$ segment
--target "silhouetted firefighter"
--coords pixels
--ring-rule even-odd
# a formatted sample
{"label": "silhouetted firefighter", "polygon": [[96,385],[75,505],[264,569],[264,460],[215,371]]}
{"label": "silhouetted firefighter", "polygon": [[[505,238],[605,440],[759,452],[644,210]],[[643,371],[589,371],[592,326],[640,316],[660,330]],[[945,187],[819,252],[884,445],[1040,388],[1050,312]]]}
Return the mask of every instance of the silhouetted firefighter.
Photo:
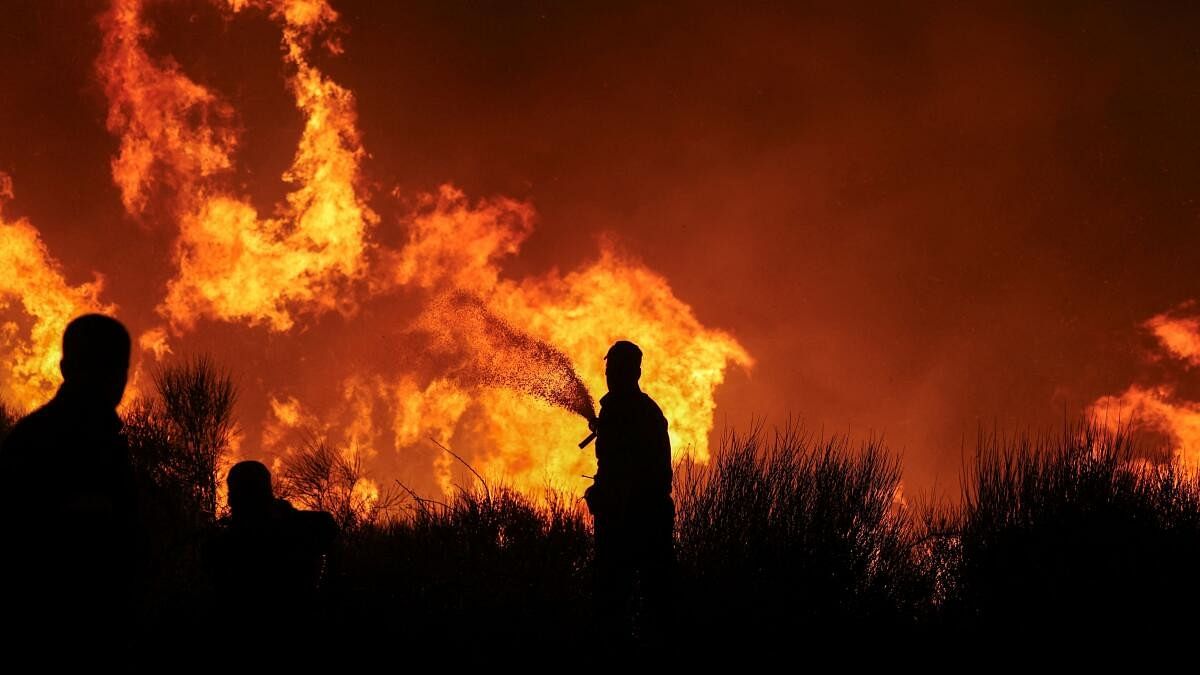
{"label": "silhouetted firefighter", "polygon": [[645,601],[645,620],[640,622],[648,644],[658,644],[664,639],[669,620],[673,547],[674,505],[671,495],[671,452],[666,420],[657,404],[639,388],[642,353],[632,342],[617,341],[607,353],[606,375],[609,392],[600,400],[601,408],[595,424],[598,468],[594,483],[584,495],[595,521],[595,599],[598,624],[609,644],[619,646],[631,639],[631,602],[636,578]]}
{"label": "silhouetted firefighter", "polygon": [[221,521],[210,545],[209,560],[215,579],[221,612],[233,627],[259,633],[286,632],[301,636],[316,617],[329,556],[339,528],[328,512],[298,510],[285,500],[274,497],[270,471],[258,461],[243,461],[232,467],[227,476],[230,515]]}
{"label": "silhouetted firefighter", "polygon": [[46,638],[92,653],[108,651],[129,640],[136,571],[137,529],[136,488],[128,450],[116,410],[125,390],[130,357],[130,336],[121,323],[109,317],[93,314],[74,319],[65,329],[61,365],[63,382],[53,399],[17,423],[0,448],[0,517],[4,522],[0,582],[3,586],[2,606],[7,617],[5,635],[24,650]]}

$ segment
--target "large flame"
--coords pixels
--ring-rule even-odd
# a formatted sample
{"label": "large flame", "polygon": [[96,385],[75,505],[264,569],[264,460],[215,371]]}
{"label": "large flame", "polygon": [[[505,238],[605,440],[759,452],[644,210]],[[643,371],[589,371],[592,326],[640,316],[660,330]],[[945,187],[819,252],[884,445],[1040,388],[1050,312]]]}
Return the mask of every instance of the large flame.
{"label": "large flame", "polygon": [[[453,287],[479,298],[501,323],[522,327],[529,335],[566,353],[589,391],[604,392],[603,356],[612,343],[623,338],[637,342],[644,350],[643,385],[668,417],[672,446],[676,457],[688,454],[707,462],[716,391],[730,363],[749,368],[754,360],[730,335],[702,327],[687,304],[677,298],[664,278],[605,243],[598,258],[578,271],[516,281],[501,279],[499,264],[505,255],[515,254],[530,231],[531,208],[511,201],[484,201],[471,209],[461,192],[444,187],[437,197],[425,200],[433,209],[416,217],[409,228],[410,240],[400,254],[399,280],[414,279],[427,288]],[[595,469],[594,456],[572,450],[583,429],[570,382],[562,382],[563,400],[531,392],[536,386],[483,387],[473,399],[483,412],[477,426],[491,444],[475,454],[479,469],[527,489],[541,487],[574,488]],[[457,311],[435,303],[436,311],[424,318],[425,328],[444,340],[453,335],[456,347],[469,349],[450,372],[468,371],[461,384],[495,384],[512,378],[511,369],[560,372],[543,364],[553,358],[523,347],[521,339],[498,344],[496,333],[474,302]],[[440,484],[449,485],[451,463],[444,456],[438,463]],[[438,420],[438,427],[455,426],[465,411],[453,407],[454,420]],[[471,236],[464,247],[463,232]]]}
{"label": "large flame", "polygon": [[[642,387],[658,402],[668,419],[671,443],[676,458],[688,454],[702,462],[709,460],[709,436],[713,426],[716,388],[723,382],[727,366],[751,367],[753,360],[741,345],[727,333],[702,326],[688,305],[674,295],[666,279],[636,261],[619,254],[612,246],[603,246],[599,257],[584,268],[562,275],[554,272],[543,278],[500,284],[491,300],[496,312],[515,324],[526,326],[531,333],[559,346],[573,357],[581,376],[593,391],[605,391],[603,356],[612,343],[623,338],[635,341],[644,351]],[[533,426],[518,431],[515,418],[494,428],[492,437],[502,439],[488,468],[508,471],[527,462],[520,449],[526,444],[533,447],[562,447],[576,431],[578,424],[546,427],[540,435]],[[512,395],[504,392],[493,409],[500,411],[519,402],[502,400]],[[526,470],[521,475],[531,478],[540,469]],[[589,455],[585,466],[595,467]]]}
{"label": "large flame", "polygon": [[[115,308],[99,301],[103,281],[98,275],[94,281],[73,286],[66,281],[59,263],[50,254],[36,229],[25,219],[9,221],[4,218],[3,207],[13,196],[12,180],[0,172],[0,267],[5,271],[0,277],[0,308],[6,319],[0,326],[0,368],[9,375],[0,386],[0,400],[23,410],[28,410],[46,401],[61,382],[60,362],[62,333],[71,319],[87,312],[114,312]],[[20,305],[24,320],[18,320],[9,310],[14,302]]]}
{"label": "large flame", "polygon": [[[325,0],[226,0],[216,5],[231,16],[250,10],[265,11],[279,27],[287,84],[304,122],[291,166],[281,178],[291,190],[270,216],[261,215],[237,182],[239,131],[236,109],[221,94],[190,78],[172,58],[151,56],[146,45],[152,35],[141,0],[115,0],[101,22],[104,36],[96,67],[109,102],[107,128],[121,139],[110,169],[126,212],[142,223],[178,227],[171,274],[157,308],[163,322],[140,331],[140,348],[158,358],[186,349],[187,336],[204,320],[240,324],[307,344],[312,318],[335,311],[352,331],[368,326],[418,346],[383,360],[341,359],[315,365],[334,402],[307,400],[293,381],[267,382],[257,448],[243,442],[238,454],[270,460],[295,448],[297,433],[318,434],[381,471],[412,457],[446,491],[457,481],[458,459],[436,446],[445,446],[484,475],[534,493],[547,485],[576,490],[595,467],[593,455],[576,449],[597,396],[604,392],[603,355],[614,340],[630,339],[644,348],[643,385],[667,414],[674,453],[707,460],[717,389],[731,365],[751,367],[752,357],[727,333],[704,327],[662,276],[603,238],[597,255],[581,268],[522,279],[506,278],[500,265],[519,251],[536,222],[533,205],[504,197],[474,201],[449,184],[419,198],[399,223],[382,225],[369,204],[360,167],[365,154],[357,127],[354,95],[314,66],[314,50],[342,51],[329,36],[339,16]],[[56,362],[57,341],[67,318],[83,309],[98,309],[98,284],[68,287],[28,224],[5,225],[5,238],[24,246],[14,256],[44,272],[2,292],[21,299],[36,320],[34,337],[23,347],[9,328],[6,342],[37,364],[22,371],[22,403],[38,400],[55,375],[43,365]],[[400,296],[415,300],[420,308],[381,324],[362,308]],[[405,228],[397,249],[380,244],[375,231],[384,226]],[[354,488],[368,502],[387,475]]]}
{"label": "large flame", "polygon": [[[238,140],[231,127],[232,109],[219,96],[185,76],[174,62],[153,60],[143,46],[151,32],[142,19],[143,0],[117,0],[103,22],[105,37],[98,65],[110,102],[108,129],[121,135],[121,149],[111,168],[126,208],[136,216],[145,212],[153,185],[168,186],[181,233],[174,249],[179,272],[169,283],[160,311],[175,329],[189,329],[202,317],[264,324],[280,332],[295,324],[295,314],[345,308],[346,285],[365,276],[366,231],[378,220],[356,189],[362,155],[352,93],[327,78],[307,60],[316,33],[338,17],[324,1],[228,2],[233,12],[251,5],[264,7],[282,24],[284,59],[290,69],[289,86],[306,123],[291,167],[281,178],[294,187],[274,218],[262,218],[246,196],[234,193],[227,182]],[[158,353],[163,351],[161,330],[155,334]]]}

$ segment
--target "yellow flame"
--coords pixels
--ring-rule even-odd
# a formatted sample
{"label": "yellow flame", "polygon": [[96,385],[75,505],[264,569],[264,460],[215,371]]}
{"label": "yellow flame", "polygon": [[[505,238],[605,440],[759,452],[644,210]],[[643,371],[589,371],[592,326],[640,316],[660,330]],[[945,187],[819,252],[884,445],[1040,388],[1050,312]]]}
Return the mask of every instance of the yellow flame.
{"label": "yellow flame", "polygon": [[116,0],[100,21],[104,36],[98,67],[110,105],[107,118],[107,129],[120,134],[120,149],[111,163],[112,176],[120,191],[123,205],[131,214],[141,214],[148,208],[155,187],[163,187],[182,195],[195,195],[205,181],[232,168],[237,139],[230,125],[233,109],[214,94],[185,76],[173,61],[152,59],[142,45],[153,33],[142,21],[142,0]]}
{"label": "yellow flame", "polygon": [[[478,295],[499,318],[564,351],[593,394],[605,392],[603,356],[614,341],[628,338],[643,347],[643,389],[657,401],[667,417],[674,456],[690,455],[703,463],[708,460],[716,390],[730,364],[750,368],[754,360],[736,340],[724,332],[704,328],[686,303],[676,297],[665,278],[605,244],[598,258],[581,269],[564,275],[557,272],[520,282],[501,280],[498,265],[504,255],[515,253],[529,231],[532,208],[512,201],[484,201],[476,208],[468,208],[460,191],[444,187],[432,202],[434,210],[415,220],[407,247],[400,253],[399,281],[413,280],[425,287],[462,287]],[[534,494],[548,485],[569,489],[584,486],[581,477],[595,472],[594,455],[576,450],[576,442],[588,432],[580,417],[512,390],[487,388],[469,393],[484,413],[487,446],[472,454],[474,468]],[[442,456],[434,462],[440,485],[447,486],[453,463]],[[480,345],[489,358],[508,358],[485,345]],[[470,245],[464,245],[460,232],[471,233]],[[467,326],[449,325],[447,331],[465,331]],[[462,408],[453,410],[461,418]]]}
{"label": "yellow flame", "polygon": [[[269,400],[271,419],[264,426],[262,443],[263,449],[276,452],[271,471],[278,473],[283,469],[286,456],[296,452],[295,444],[298,433],[307,436],[309,440],[332,442],[330,431],[315,414],[310,413],[295,396],[280,397],[272,396]],[[349,487],[335,481],[341,475],[334,473],[335,483],[329,488],[345,497],[350,508],[359,516],[367,515],[375,508],[381,497],[379,483],[367,476],[358,476]],[[363,404],[366,410],[366,422],[360,419],[358,428],[352,425],[342,430],[343,436],[351,438],[350,444],[339,444],[336,449],[348,466],[355,466],[373,451],[370,446],[359,445],[354,439],[361,437],[372,438],[373,434],[369,424],[372,401],[368,398],[359,398],[357,414],[363,415]],[[359,382],[349,380],[344,384],[348,390],[358,386]]]}
{"label": "yellow flame", "polygon": [[0,399],[23,410],[29,410],[47,401],[61,382],[60,367],[62,333],[73,317],[90,312],[115,313],[115,307],[101,302],[102,278],[97,275],[94,281],[73,286],[66,281],[59,262],[52,257],[34,226],[24,219],[9,221],[4,218],[3,206],[13,195],[11,178],[0,173],[0,267],[4,272],[0,277],[0,310],[7,310],[15,301],[28,318],[28,333],[23,332],[19,322],[11,318],[0,324],[0,341],[5,347],[0,353],[0,367],[7,375],[0,387]]}
{"label": "yellow flame", "polygon": [[247,458],[243,448],[245,436],[240,430],[235,428],[230,435],[229,444],[226,452],[217,457],[216,468],[216,506],[218,514],[228,513],[228,486],[225,478],[232,467],[239,462]]}
{"label": "yellow flame", "polygon": [[393,281],[402,284],[410,284],[429,289],[449,287],[474,293],[486,292],[498,286],[500,270],[497,263],[502,257],[517,254],[522,242],[532,233],[534,212],[531,205],[507,198],[482,200],[473,207],[460,189],[450,185],[442,185],[436,195],[422,195],[415,215],[408,223],[408,242],[389,262],[393,267]]}
{"label": "yellow flame", "polygon": [[[502,283],[491,298],[491,306],[502,316],[526,328],[534,335],[562,348],[572,358],[577,371],[593,393],[606,392],[603,357],[613,342],[628,338],[643,349],[642,388],[659,404],[667,418],[674,459],[687,455],[706,463],[710,457],[709,440],[715,409],[715,392],[729,366],[752,367],[753,359],[731,335],[702,326],[688,305],[675,296],[665,278],[636,261],[620,255],[610,246],[603,246],[599,258],[582,269],[563,275],[552,272],[541,279]],[[513,409],[502,404],[487,407],[496,423],[492,436],[497,442],[497,451],[486,465],[489,470],[521,476],[523,485],[537,479],[540,471],[526,468],[520,455],[523,448],[536,446],[529,435],[508,432],[517,424],[516,416],[505,411]],[[543,433],[544,447],[572,449],[584,429],[577,417],[556,426],[555,433]],[[580,463],[574,462],[556,474],[558,479],[577,477]],[[594,458],[588,456],[585,468],[594,469]]]}
{"label": "yellow flame", "polygon": [[[531,205],[501,197],[471,203],[461,190],[448,185],[423,198],[406,224],[408,240],[400,250],[383,250],[369,239],[379,218],[367,207],[360,180],[362,149],[352,93],[326,77],[310,60],[314,44],[338,18],[325,0],[225,0],[229,12],[263,9],[280,25],[288,86],[305,121],[294,159],[282,179],[294,187],[272,217],[264,217],[230,185],[238,143],[233,109],[217,94],[188,78],[172,60],[151,58],[144,46],[151,32],[143,20],[141,0],[116,0],[102,22],[105,35],[98,67],[110,102],[108,127],[122,139],[111,169],[127,211],[143,218],[153,203],[166,202],[180,230],[173,252],[177,270],[158,309],[168,324],[144,333],[138,344],[157,355],[169,353],[168,331],[182,334],[203,318],[265,326],[277,332],[295,331],[299,317],[335,310],[350,315],[361,298],[409,287],[437,297],[466,292],[496,319],[564,353],[592,394],[604,393],[603,356],[612,341],[630,338],[645,350],[643,385],[667,414],[674,451],[706,461],[717,387],[730,366],[750,367],[754,360],[731,335],[704,327],[662,276],[608,245],[582,269],[518,281],[502,278],[500,261],[515,254],[532,231],[535,213]],[[453,438],[474,467],[536,493],[548,483],[563,487],[580,486],[580,475],[594,471],[593,456],[574,447],[586,430],[581,417],[492,383],[468,382],[447,371],[422,380],[409,373],[392,379],[355,372],[341,375],[341,407],[320,413],[324,433],[339,432],[338,447],[372,456],[382,449],[401,451],[432,438],[447,446]],[[295,398],[273,398],[262,436],[263,450],[285,448],[289,430],[319,423]],[[442,452],[432,462],[439,483],[448,490],[454,460]],[[495,345],[467,337],[477,363],[496,358]],[[335,54],[342,48],[328,39],[321,45]]]}
{"label": "yellow flame", "polygon": [[150,32],[141,19],[141,0],[117,0],[102,23],[106,31],[99,67],[110,100],[109,129],[121,135],[121,151],[113,163],[113,177],[131,214],[144,212],[150,188],[159,180],[172,188],[180,232],[174,252],[178,270],[159,309],[175,331],[190,329],[200,317],[265,325],[279,332],[293,327],[296,313],[354,309],[343,300],[345,286],[365,276],[366,231],[378,220],[356,190],[363,151],[357,129],[353,94],[326,77],[307,60],[314,34],[338,17],[324,1],[229,2],[235,12],[250,6],[266,7],[283,25],[284,60],[291,69],[289,85],[305,123],[294,160],[282,179],[295,187],[274,218],[262,218],[246,197],[237,195],[221,180],[231,169],[237,138],[228,125],[233,112],[217,95],[186,77],[172,61],[156,61],[146,53],[144,43]]}

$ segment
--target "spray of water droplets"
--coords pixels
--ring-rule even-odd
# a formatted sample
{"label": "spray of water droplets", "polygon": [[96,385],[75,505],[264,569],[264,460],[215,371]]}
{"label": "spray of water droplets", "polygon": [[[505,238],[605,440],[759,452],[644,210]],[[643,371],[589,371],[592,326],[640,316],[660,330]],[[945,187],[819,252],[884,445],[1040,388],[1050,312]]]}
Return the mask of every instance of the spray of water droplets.
{"label": "spray of water droplets", "polygon": [[419,329],[433,339],[432,347],[441,354],[452,357],[454,378],[469,385],[502,387],[519,391],[575,413],[590,421],[596,418],[594,401],[566,355],[555,347],[520,331],[488,309],[479,298],[465,292],[456,292],[437,297],[429,306],[419,324]]}

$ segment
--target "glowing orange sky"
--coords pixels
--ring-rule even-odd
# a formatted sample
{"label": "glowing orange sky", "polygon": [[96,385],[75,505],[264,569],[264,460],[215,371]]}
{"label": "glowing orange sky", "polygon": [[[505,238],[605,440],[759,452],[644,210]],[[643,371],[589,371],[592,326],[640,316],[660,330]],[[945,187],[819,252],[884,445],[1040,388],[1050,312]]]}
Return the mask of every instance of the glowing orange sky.
{"label": "glowing orange sky", "polygon": [[[729,331],[757,361],[751,372],[733,368],[717,393],[717,423],[746,424],[755,413],[782,422],[791,413],[827,430],[878,431],[904,452],[908,486],[955,485],[964,437],[969,448],[978,426],[1048,425],[1138,381],[1170,381],[1189,400],[1200,390],[1178,363],[1148,359],[1154,339],[1144,322],[1198,294],[1194,263],[1200,211],[1200,99],[1194,95],[1200,56],[1193,48],[1196,17],[1145,11],[1141,4],[973,8],[936,4],[917,9],[804,10],[595,3],[335,3],[344,23],[342,56],[321,58],[318,67],[355,94],[372,207],[386,222],[409,210],[411,196],[451,181],[473,198],[507,196],[533,204],[538,222],[517,256],[502,262],[506,279],[572,270],[596,257],[601,237],[663,275],[704,326]],[[0,25],[0,170],[12,177],[16,196],[4,213],[33,222],[74,285],[105,274],[104,296],[138,332],[154,325],[177,226],[161,213],[140,224],[125,214],[108,170],[118,142],[105,128],[106,99],[94,72],[103,3],[29,1],[6,5]],[[183,71],[228,97],[242,125],[238,180],[263,214],[284,196],[278,177],[290,165],[302,127],[283,74],[278,29],[262,16],[228,20],[203,1],[153,7],[154,54],[173,54]],[[210,350],[251,390],[337,358],[378,362],[395,357],[380,336],[347,335],[335,317],[307,324],[304,348],[260,329],[206,322],[188,337],[188,350]],[[410,297],[363,309],[365,324],[413,311]],[[270,403],[248,396],[246,418],[261,416]],[[380,229],[381,244],[402,244],[403,230]],[[317,396],[325,384],[315,378],[296,393]]]}

